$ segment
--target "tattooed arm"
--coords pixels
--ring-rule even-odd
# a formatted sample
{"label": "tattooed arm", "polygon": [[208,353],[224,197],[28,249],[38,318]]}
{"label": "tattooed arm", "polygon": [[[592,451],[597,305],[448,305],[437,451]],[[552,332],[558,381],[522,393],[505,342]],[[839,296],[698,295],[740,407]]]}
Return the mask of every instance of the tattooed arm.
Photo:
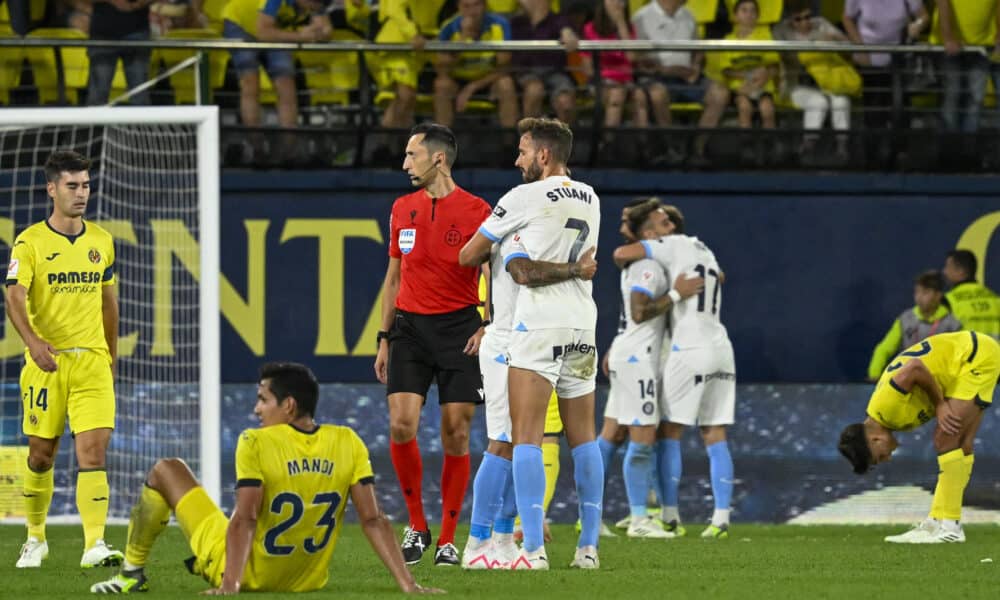
{"label": "tattooed arm", "polygon": [[507,269],[516,283],[530,287],[539,287],[569,280],[575,278],[586,280],[591,280],[596,272],[597,264],[593,257],[596,249],[592,247],[588,250],[575,263],[559,263],[539,261],[533,261],[527,258],[520,257],[512,259],[507,265]]}

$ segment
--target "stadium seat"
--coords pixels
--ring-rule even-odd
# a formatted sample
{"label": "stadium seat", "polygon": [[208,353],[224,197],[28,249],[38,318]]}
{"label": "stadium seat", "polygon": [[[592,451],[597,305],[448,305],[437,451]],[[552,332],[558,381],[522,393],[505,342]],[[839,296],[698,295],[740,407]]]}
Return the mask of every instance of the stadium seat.
{"label": "stadium seat", "polygon": [[228,0],[203,0],[202,10],[209,22],[209,28],[215,30],[220,37],[222,35],[223,23],[222,13]]}
{"label": "stadium seat", "polygon": [[[72,104],[78,104],[78,90],[86,88],[89,77],[89,61],[85,47],[65,47],[61,49],[35,47],[24,49],[24,54],[31,66],[40,104],[49,104],[59,101],[59,96],[56,52],[61,52],[65,86],[65,100]],[[75,29],[63,28],[40,28],[29,33],[28,37],[67,39],[87,39],[87,35]]]}
{"label": "stadium seat", "polygon": [[[488,100],[473,98],[468,103],[465,112],[460,114],[488,114],[496,111],[496,104]],[[424,115],[428,115],[433,113],[433,94],[428,94],[418,93],[416,101],[416,113]],[[384,110],[395,97],[395,93],[388,90],[379,90],[375,98],[375,105],[379,108]]]}
{"label": "stadium seat", "polygon": [[[326,105],[330,104],[347,105],[350,101],[350,92],[357,90],[359,85],[360,73],[358,52],[297,52],[296,57],[303,69],[311,105]],[[331,41],[364,41],[358,35],[346,30],[334,30]]]}
{"label": "stadium seat", "polygon": [[[783,0],[757,0],[760,10],[758,23],[761,25],[768,25],[776,23],[782,19],[783,11]],[[728,14],[731,22],[733,19],[733,10],[737,0],[725,0]]]}
{"label": "stadium seat", "polygon": [[[489,12],[497,13],[507,15],[515,14],[520,8],[518,0],[487,0],[487,8]],[[550,4],[552,10],[558,12],[560,3],[560,0],[551,0]],[[637,0],[631,0],[633,3]]]}
{"label": "stadium seat", "polygon": [[[176,104],[194,104],[196,95],[195,72],[193,68],[182,70],[170,76],[169,80],[174,92],[174,99]],[[230,53],[226,51],[212,51],[208,53],[209,73],[209,84],[212,90],[221,88],[224,84]],[[164,49],[155,50],[152,60],[154,67],[162,62],[163,68],[168,69],[195,55],[195,51],[183,49]],[[172,29],[162,38],[167,39],[216,39],[220,37],[219,33],[213,29]]]}
{"label": "stadium seat", "polygon": [[[6,105],[10,103],[10,91],[20,85],[21,73],[24,56],[21,48],[11,47],[5,47],[0,58],[0,104]],[[0,22],[0,37],[9,38],[16,37],[7,23]]]}
{"label": "stadium seat", "polygon": [[705,29],[706,25],[715,21],[720,0],[687,0],[685,5],[692,14],[698,26],[698,31],[701,38],[705,38]]}

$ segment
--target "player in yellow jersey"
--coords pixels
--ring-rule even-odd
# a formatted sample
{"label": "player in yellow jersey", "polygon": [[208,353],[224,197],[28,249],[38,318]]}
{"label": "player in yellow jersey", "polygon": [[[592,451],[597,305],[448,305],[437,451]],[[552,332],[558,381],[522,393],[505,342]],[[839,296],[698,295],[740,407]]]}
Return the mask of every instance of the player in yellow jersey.
{"label": "player in yellow jersey", "polygon": [[106,470],[106,454],[115,420],[113,377],[119,316],[114,273],[115,253],[111,234],[83,218],[90,194],[89,160],[76,152],[62,151],[53,153],[45,163],[46,189],[54,204],[48,219],[27,228],[15,239],[6,276],[6,314],[26,345],[25,364],[20,375],[23,415],[22,429],[30,444],[23,486],[28,535],[16,564],[18,568],[40,567],[48,552],[44,526],[54,490],[53,462],[68,418],[79,468],[76,487],[76,502],[84,530],[85,548],[80,565],[85,568],[120,564],[122,553],[107,546],[103,540],[108,507],[109,489]]}
{"label": "player in yellow jersey", "polygon": [[93,593],[125,593],[147,591],[148,583],[144,570],[153,542],[166,526],[172,509],[195,556],[187,561],[189,570],[214,586],[208,594],[229,594],[244,591],[300,592],[322,589],[328,581],[328,568],[339,535],[347,497],[351,499],[370,544],[404,592],[436,592],[418,585],[406,567],[390,523],[377,504],[368,451],[361,439],[348,427],[316,424],[313,419],[320,386],[309,368],[295,363],[267,363],[261,368],[255,411],[262,427],[242,432],[236,448],[236,506],[229,520],[209,497],[182,459],[160,459],[150,471],[139,500],[131,512],[124,566],[119,575],[90,587]]}
{"label": "player in yellow jersey", "polygon": [[898,443],[893,432],[911,430],[937,418],[933,439],[940,470],[929,517],[906,533],[884,538],[891,543],[928,543],[965,542],[965,536],[959,523],[963,494],[970,478],[973,464],[973,443],[985,409],[991,406],[1000,371],[1000,343],[988,336],[970,330],[931,336],[903,352],[885,369],[871,397],[864,422],[850,425],[841,433],[839,450],[852,464],[856,473],[863,474],[873,465],[889,460]]}

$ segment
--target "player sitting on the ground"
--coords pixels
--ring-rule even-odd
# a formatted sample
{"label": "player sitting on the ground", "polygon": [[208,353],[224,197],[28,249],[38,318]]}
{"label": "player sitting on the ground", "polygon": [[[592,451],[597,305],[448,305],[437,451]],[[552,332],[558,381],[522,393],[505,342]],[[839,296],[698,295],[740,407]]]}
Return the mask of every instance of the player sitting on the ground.
{"label": "player sitting on the ground", "polygon": [[901,353],[883,372],[870,399],[865,421],[846,426],[840,437],[839,450],[851,463],[856,474],[863,474],[873,465],[889,460],[898,443],[892,432],[912,430],[937,417],[933,440],[940,469],[929,516],[909,532],[884,538],[886,542],[919,544],[928,543],[965,542],[965,536],[960,524],[962,497],[971,475],[974,460],[973,443],[985,409],[991,405],[1000,370],[1000,344],[988,336],[970,330],[931,336]]}
{"label": "player sitting on the ground", "polygon": [[390,523],[377,505],[367,447],[350,427],[316,424],[313,419],[319,391],[316,379],[307,367],[293,363],[269,363],[262,367],[254,411],[263,427],[243,431],[236,446],[236,506],[229,520],[212,500],[184,462],[175,458],[159,460],[150,471],[138,502],[131,511],[124,567],[119,575],[90,587],[93,593],[126,593],[148,591],[144,568],[154,541],[166,526],[172,509],[195,556],[187,561],[190,572],[201,576],[213,586],[210,595],[232,594],[241,591],[310,591],[324,588],[349,493],[368,541],[404,592],[436,591],[420,587],[405,566]]}

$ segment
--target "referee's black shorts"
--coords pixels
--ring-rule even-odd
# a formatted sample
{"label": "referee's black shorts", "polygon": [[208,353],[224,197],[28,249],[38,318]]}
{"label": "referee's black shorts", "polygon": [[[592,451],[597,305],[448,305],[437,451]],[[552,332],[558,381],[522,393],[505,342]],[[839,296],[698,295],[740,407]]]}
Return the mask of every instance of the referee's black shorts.
{"label": "referee's black shorts", "polygon": [[476,306],[470,306],[453,312],[433,315],[424,315],[398,310],[388,338],[389,344],[387,394],[404,392],[418,394],[426,398],[432,380],[437,379],[440,403],[467,403],[480,404],[484,402],[482,378],[477,355],[466,355],[463,351],[468,340],[480,327],[482,320]]}

